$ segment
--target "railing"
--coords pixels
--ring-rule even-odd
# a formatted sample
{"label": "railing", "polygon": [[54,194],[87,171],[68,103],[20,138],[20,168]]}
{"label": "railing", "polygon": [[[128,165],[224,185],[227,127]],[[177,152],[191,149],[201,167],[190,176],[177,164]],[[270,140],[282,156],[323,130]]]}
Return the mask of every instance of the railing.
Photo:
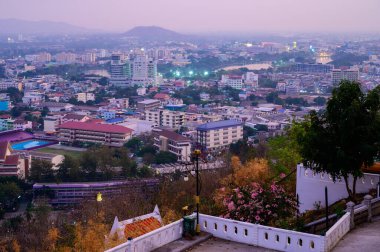
{"label": "railing", "polygon": [[220,218],[207,215],[200,214],[200,225],[202,231],[210,233],[214,236],[219,238],[261,247],[283,251],[324,251],[325,237],[317,235],[282,229],[269,227],[260,225]]}
{"label": "railing", "polygon": [[[369,219],[372,215],[369,210],[376,211],[380,211],[380,198],[374,199],[367,198],[367,202],[356,206],[352,205],[351,211],[348,211],[326,232],[325,236],[317,235],[255,224],[216,217],[203,214],[200,214],[200,223],[201,231],[209,233],[215,237],[236,242],[280,251],[311,252],[326,252],[331,251],[334,247],[352,228],[353,216],[362,215]],[[182,237],[183,229],[183,219],[175,222],[108,250],[105,252],[129,252],[150,251],[163,246]]]}
{"label": "railing", "polygon": [[329,251],[339,242],[342,237],[350,231],[350,213],[346,213],[327,231],[325,237],[326,241],[325,246],[325,251]]}
{"label": "railing", "polygon": [[143,235],[133,240],[128,241],[120,245],[110,249],[105,252],[138,252],[151,251],[155,249],[163,246],[169,243],[179,239],[182,237],[183,229],[183,221],[182,219],[175,222],[165,226]]}

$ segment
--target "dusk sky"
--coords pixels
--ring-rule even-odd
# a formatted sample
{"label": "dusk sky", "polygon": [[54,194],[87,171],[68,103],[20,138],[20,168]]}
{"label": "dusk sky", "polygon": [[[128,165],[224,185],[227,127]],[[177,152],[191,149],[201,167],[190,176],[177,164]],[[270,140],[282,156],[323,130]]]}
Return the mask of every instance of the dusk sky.
{"label": "dusk sky", "polygon": [[0,18],[13,18],[37,21],[41,20],[60,21],[88,28],[100,29],[106,31],[125,31],[135,26],[146,25],[155,25],[185,33],[208,32],[330,32],[338,31],[343,32],[380,32],[380,0],[232,0],[86,0],[0,0]]}

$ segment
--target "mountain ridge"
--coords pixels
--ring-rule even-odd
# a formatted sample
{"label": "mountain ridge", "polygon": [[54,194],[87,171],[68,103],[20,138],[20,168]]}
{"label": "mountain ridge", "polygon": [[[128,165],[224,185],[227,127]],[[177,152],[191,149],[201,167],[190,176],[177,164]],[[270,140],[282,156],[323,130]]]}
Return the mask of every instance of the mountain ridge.
{"label": "mountain ridge", "polygon": [[69,34],[88,33],[92,33],[97,31],[94,30],[74,25],[63,22],[51,21],[43,20],[37,21],[33,21],[18,19],[0,19],[0,34],[16,34],[20,33],[25,34]]}
{"label": "mountain ridge", "polygon": [[151,25],[153,26],[137,26],[127,31],[122,34],[123,36],[136,37],[140,39],[149,40],[180,40],[189,37],[189,35],[182,34],[168,29],[157,26]]}

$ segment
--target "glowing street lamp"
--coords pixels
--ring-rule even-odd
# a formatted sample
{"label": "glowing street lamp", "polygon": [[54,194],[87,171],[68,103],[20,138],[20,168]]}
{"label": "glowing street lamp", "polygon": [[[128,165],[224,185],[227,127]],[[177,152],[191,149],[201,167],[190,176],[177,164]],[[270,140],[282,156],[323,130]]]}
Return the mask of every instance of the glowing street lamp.
{"label": "glowing street lamp", "polygon": [[189,72],[190,77],[191,76],[195,73],[191,70]]}
{"label": "glowing street lamp", "polygon": [[209,74],[209,72],[208,71],[204,71],[204,76],[208,76]]}
{"label": "glowing street lamp", "polygon": [[99,210],[98,210],[100,202],[102,201],[102,195],[99,191],[96,196],[96,202],[97,200],[96,205],[96,211],[98,217]]}
{"label": "glowing street lamp", "polygon": [[101,202],[102,200],[102,195],[99,191],[96,198],[97,203],[98,202]]}

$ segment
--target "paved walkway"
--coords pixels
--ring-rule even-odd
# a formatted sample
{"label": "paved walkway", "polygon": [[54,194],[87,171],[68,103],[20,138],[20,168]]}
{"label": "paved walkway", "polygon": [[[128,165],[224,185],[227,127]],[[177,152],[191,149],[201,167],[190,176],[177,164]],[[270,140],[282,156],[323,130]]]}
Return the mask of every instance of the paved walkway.
{"label": "paved walkway", "polygon": [[267,249],[259,247],[251,246],[246,244],[234,242],[213,237],[213,238],[210,239],[200,244],[189,250],[187,251],[196,252],[228,252],[232,251],[245,252],[274,252],[274,250]]}
{"label": "paved walkway", "polygon": [[359,251],[364,252],[380,251],[380,219],[378,216],[372,223],[368,223],[362,224],[358,226],[347,234],[343,238],[336,246],[333,250],[333,252],[355,252]]}

